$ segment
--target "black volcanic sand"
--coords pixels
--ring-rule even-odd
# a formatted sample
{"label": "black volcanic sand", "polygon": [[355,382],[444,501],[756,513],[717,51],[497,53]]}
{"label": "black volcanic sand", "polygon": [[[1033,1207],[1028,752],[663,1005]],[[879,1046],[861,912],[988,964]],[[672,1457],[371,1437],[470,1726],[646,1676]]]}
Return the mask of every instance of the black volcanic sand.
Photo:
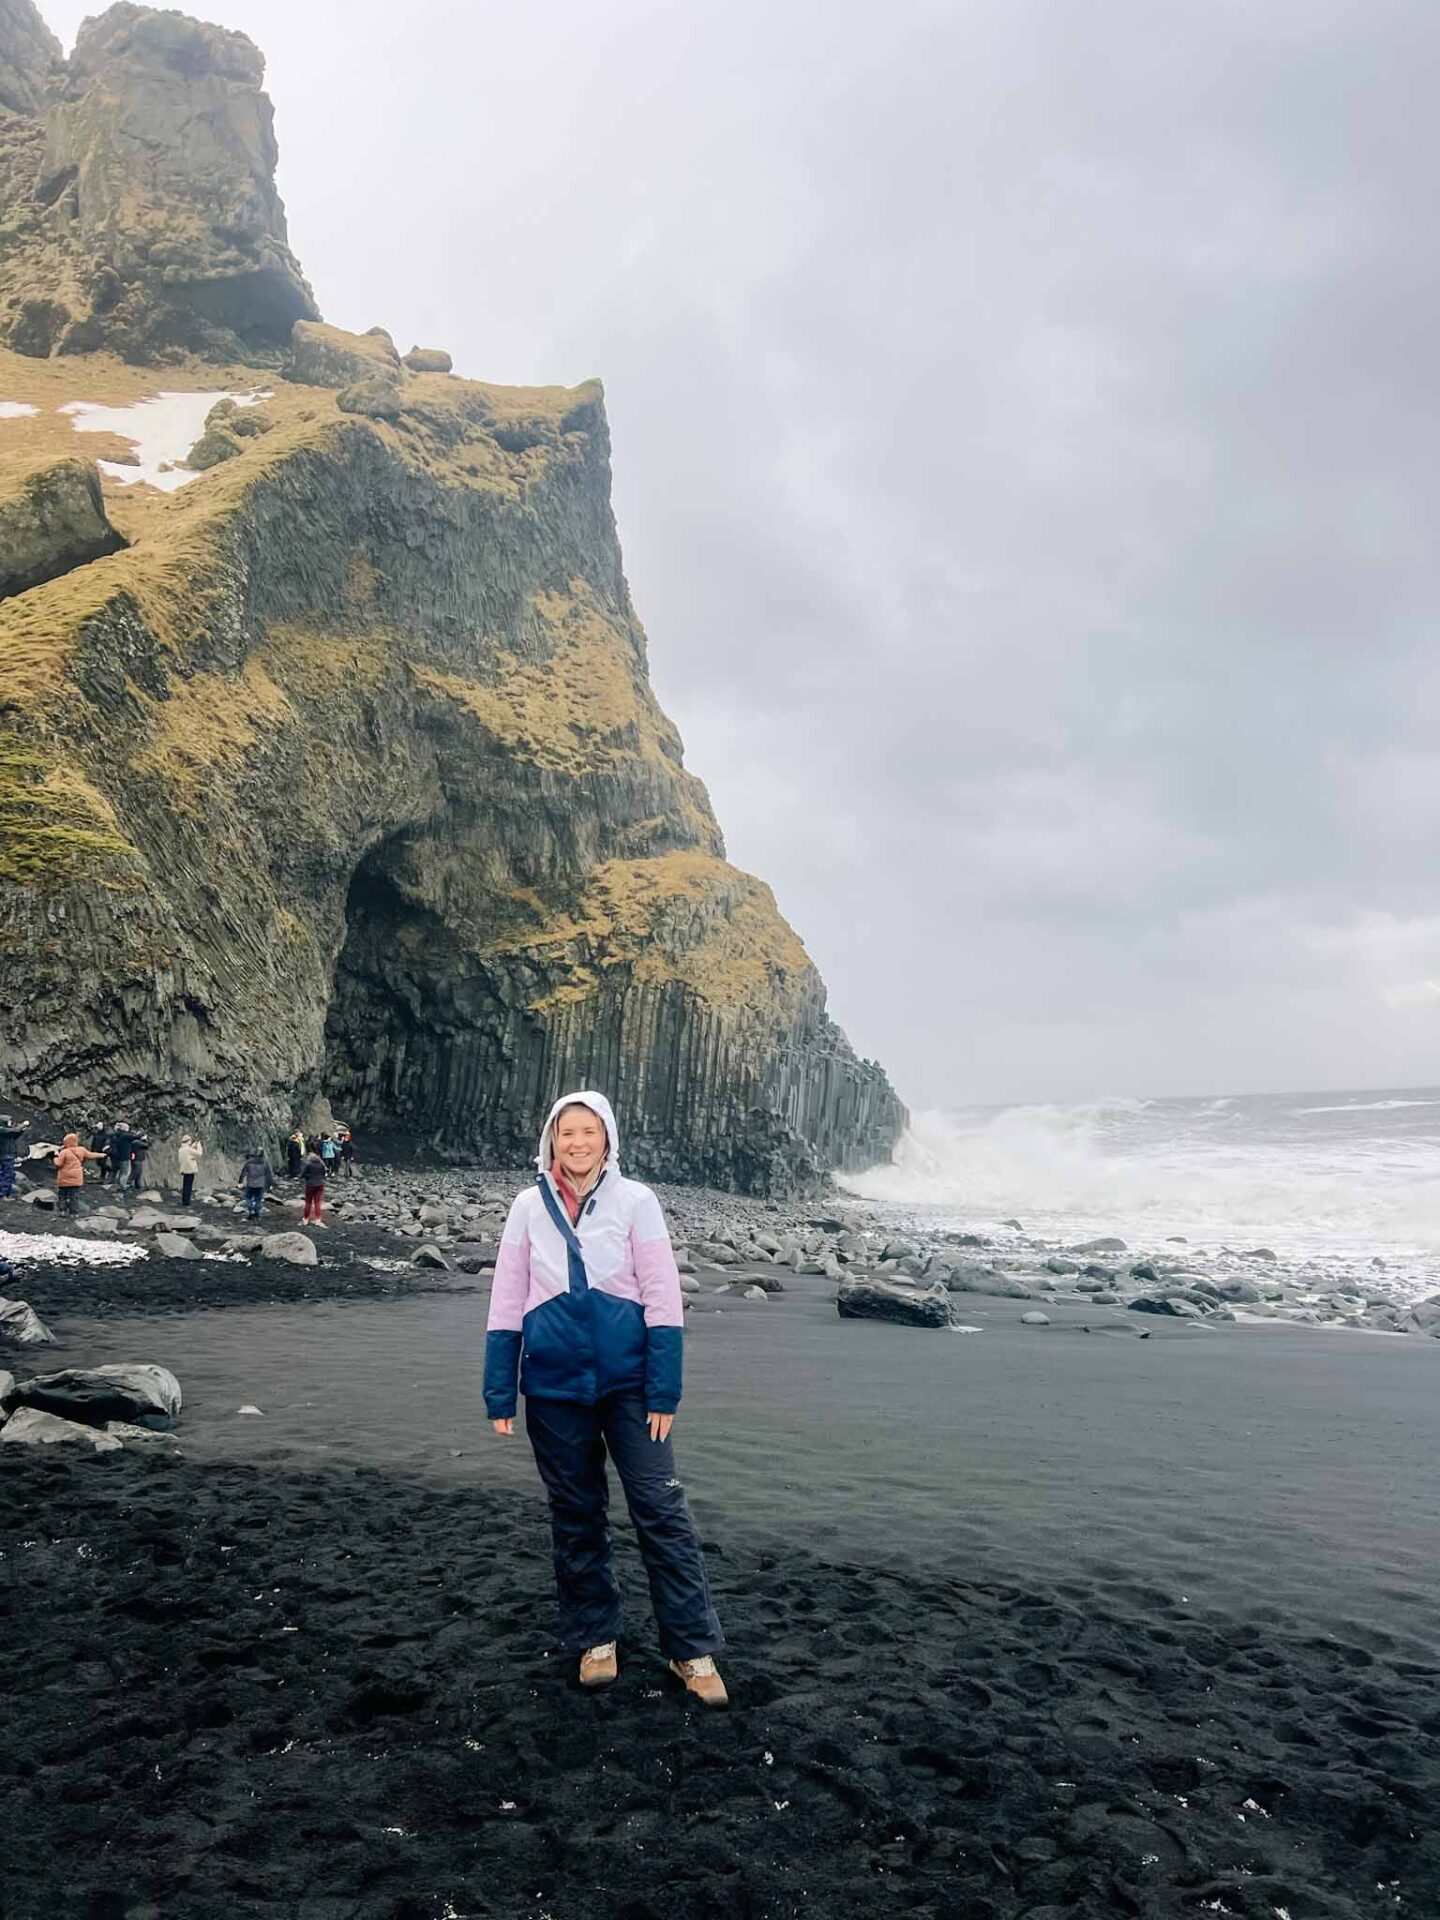
{"label": "black volcanic sand", "polygon": [[57,1322],[61,1346],[5,1360],[18,1368],[149,1358],[174,1367],[186,1391],[182,1460],[124,1455],[71,1460],[0,1446],[0,1634],[7,1688],[0,1751],[0,1920],[185,1920],[194,1915],[376,1920],[923,1914],[993,1920],[1440,1915],[1440,1667],[1433,1612],[1440,1567],[1432,1478],[1440,1425],[1440,1343],[1289,1328],[1160,1329],[1139,1341],[1133,1315],[1066,1310],[1035,1332],[1018,1325],[1019,1302],[964,1300],[982,1334],[957,1336],[839,1320],[825,1281],[792,1280],[764,1306],[705,1291],[690,1316],[680,1454],[730,1640],[731,1714],[709,1717],[667,1689],[628,1532],[618,1550],[633,1634],[613,1693],[581,1696],[550,1635],[548,1536],[527,1447],[489,1434],[477,1399],[486,1292]]}
{"label": "black volcanic sand", "polygon": [[[1437,1911],[1440,1860],[1430,1815],[1440,1777],[1440,1666],[1379,1662],[1358,1647],[1188,1616],[1159,1597],[1144,1622],[1046,1593],[710,1547],[717,1600],[736,1647],[726,1664],[738,1704],[727,1717],[709,1715],[674,1693],[648,1650],[629,1648],[619,1686],[601,1698],[579,1694],[535,1604],[549,1570],[532,1503],[502,1490],[438,1486],[365,1468],[304,1472],[121,1456],[79,1462],[25,1454],[0,1472],[7,1711],[1,1758],[4,1920],[283,1914],[302,1920],[441,1916],[936,1915],[997,1916],[1349,1915]],[[634,1617],[643,1612],[633,1555],[623,1555]]]}

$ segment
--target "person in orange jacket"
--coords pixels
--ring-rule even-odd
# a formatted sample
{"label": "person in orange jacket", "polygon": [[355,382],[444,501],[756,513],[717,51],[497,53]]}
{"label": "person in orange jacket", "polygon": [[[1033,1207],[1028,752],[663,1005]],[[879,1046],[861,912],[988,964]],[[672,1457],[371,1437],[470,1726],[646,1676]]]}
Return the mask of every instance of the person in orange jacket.
{"label": "person in orange jacket", "polygon": [[54,1161],[57,1192],[57,1212],[70,1217],[77,1217],[79,1212],[79,1193],[84,1184],[84,1166],[87,1161],[103,1160],[107,1155],[80,1147],[77,1133],[66,1134]]}

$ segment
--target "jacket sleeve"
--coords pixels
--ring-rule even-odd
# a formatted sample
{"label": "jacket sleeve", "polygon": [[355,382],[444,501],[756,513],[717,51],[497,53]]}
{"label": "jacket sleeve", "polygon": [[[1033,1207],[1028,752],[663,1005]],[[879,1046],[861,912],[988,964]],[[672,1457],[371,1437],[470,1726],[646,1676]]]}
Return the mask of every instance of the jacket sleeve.
{"label": "jacket sleeve", "polygon": [[647,1329],[645,1403],[648,1412],[674,1413],[678,1407],[682,1392],[683,1299],[672,1245],[658,1199],[646,1188],[631,1225],[631,1251]]}
{"label": "jacket sleeve", "polygon": [[512,1205],[499,1248],[491,1292],[487,1328],[483,1392],[489,1419],[512,1418],[516,1413],[518,1376],[523,1336],[523,1322],[530,1281],[530,1249],[526,1195],[522,1193]]}

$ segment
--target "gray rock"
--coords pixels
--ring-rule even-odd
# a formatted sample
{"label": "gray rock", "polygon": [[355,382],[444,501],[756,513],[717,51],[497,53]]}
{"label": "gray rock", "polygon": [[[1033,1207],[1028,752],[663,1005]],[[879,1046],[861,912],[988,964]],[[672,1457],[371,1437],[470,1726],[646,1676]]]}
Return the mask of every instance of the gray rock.
{"label": "gray rock", "polygon": [[427,374],[449,374],[453,368],[452,356],[445,350],[433,348],[423,348],[417,345],[404,357],[404,364],[412,373]]}
{"label": "gray rock", "polygon": [[412,1265],[428,1269],[448,1271],[452,1270],[452,1263],[445,1253],[432,1243],[427,1243],[417,1248],[412,1256]]}
{"label": "gray rock", "polygon": [[1127,1244],[1118,1237],[1108,1236],[1091,1240],[1076,1247],[1072,1250],[1079,1254],[1114,1253],[1123,1253],[1127,1251]]}
{"label": "gray rock", "polygon": [[987,1295],[993,1297],[1027,1299],[1032,1297],[1032,1291],[1013,1277],[996,1269],[991,1269],[980,1266],[956,1264],[944,1283],[951,1293],[966,1293]]}
{"label": "gray rock", "polygon": [[680,1281],[681,1292],[688,1295],[697,1294],[701,1291],[700,1282],[696,1277],[690,1274],[682,1274]]}
{"label": "gray rock", "polygon": [[741,1258],[734,1247],[724,1242],[711,1239],[692,1242],[692,1253],[700,1260],[713,1267],[739,1264]]}
{"label": "gray rock", "polygon": [[247,1257],[252,1257],[260,1253],[264,1244],[264,1235],[238,1235],[227,1237],[223,1242],[222,1250],[228,1253],[237,1253]]}
{"label": "gray rock", "polygon": [[56,1205],[56,1195],[53,1189],[42,1187],[38,1187],[24,1197],[32,1206],[42,1210],[53,1210]]}
{"label": "gray rock", "polygon": [[768,1273],[752,1276],[750,1284],[767,1294],[779,1294],[785,1290],[783,1282],[776,1275]]}
{"label": "gray rock", "polygon": [[757,1284],[746,1285],[741,1296],[748,1300],[764,1303],[768,1298],[765,1288]]}
{"label": "gray rock", "polygon": [[1078,1262],[1063,1255],[1051,1255],[1044,1262],[1045,1270],[1055,1275],[1069,1275],[1078,1274],[1081,1270]]}
{"label": "gray rock", "polygon": [[200,1257],[200,1249],[186,1236],[175,1232],[161,1231],[156,1233],[153,1244],[161,1254],[167,1257],[196,1259]]}
{"label": "gray rock", "polygon": [[120,1223],[110,1218],[96,1215],[82,1220],[79,1224],[82,1232],[105,1237],[116,1235],[120,1232]]}
{"label": "gray rock", "polygon": [[433,1204],[423,1204],[419,1210],[418,1217],[422,1224],[433,1226],[446,1226],[449,1216],[444,1208]]}
{"label": "gray rock", "polygon": [[97,469],[91,462],[68,457],[36,469],[9,483],[0,495],[0,600],[54,579],[96,559],[120,551],[128,544],[108,521]]}
{"label": "gray rock", "polygon": [[0,1444],[54,1445],[59,1444],[85,1445],[96,1453],[121,1450],[122,1441],[97,1427],[89,1426],[36,1409],[24,1407],[12,1415],[0,1430]]}
{"label": "gray rock", "polygon": [[841,1317],[885,1320],[904,1325],[927,1328],[946,1327],[950,1322],[949,1306],[941,1293],[933,1292],[921,1295],[892,1286],[877,1278],[856,1278],[847,1276],[838,1289],[836,1299],[837,1309]]}
{"label": "gray rock", "polygon": [[34,1345],[55,1344],[55,1338],[27,1302],[0,1298],[0,1337],[20,1345]]}
{"label": "gray rock", "polygon": [[1039,1310],[1030,1310],[1021,1314],[1020,1321],[1021,1325],[1036,1326],[1047,1326],[1051,1324],[1050,1316]]}
{"label": "gray rock", "polygon": [[1255,1284],[1242,1276],[1228,1276],[1215,1283],[1218,1296],[1225,1301],[1245,1303],[1258,1303],[1262,1296]]}
{"label": "gray rock", "polygon": [[1277,1260],[1277,1255],[1270,1249],[1265,1246],[1239,1252],[1239,1257],[1249,1259],[1273,1263]]}
{"label": "gray rock", "polygon": [[119,1442],[130,1451],[158,1451],[170,1453],[179,1453],[179,1442],[173,1434],[114,1420],[104,1422],[102,1431]]}
{"label": "gray rock", "polygon": [[266,1236],[261,1241],[259,1252],[265,1258],[279,1260],[298,1266],[313,1266],[318,1264],[318,1254],[314,1243],[301,1232],[283,1232]]}
{"label": "gray rock", "polygon": [[1128,1305],[1130,1311],[1152,1315],[1196,1319],[1202,1318],[1200,1309],[1184,1298],[1174,1295],[1161,1296],[1151,1295],[1141,1295],[1131,1300]]}

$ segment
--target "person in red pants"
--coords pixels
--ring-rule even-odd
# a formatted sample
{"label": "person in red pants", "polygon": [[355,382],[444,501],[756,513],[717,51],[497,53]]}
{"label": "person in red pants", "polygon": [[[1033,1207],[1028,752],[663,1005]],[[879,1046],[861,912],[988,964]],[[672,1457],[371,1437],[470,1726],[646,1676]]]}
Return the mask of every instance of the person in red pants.
{"label": "person in red pants", "polygon": [[326,1173],[325,1163],[319,1152],[312,1149],[307,1155],[302,1165],[301,1174],[304,1191],[302,1220],[323,1228],[322,1211]]}

